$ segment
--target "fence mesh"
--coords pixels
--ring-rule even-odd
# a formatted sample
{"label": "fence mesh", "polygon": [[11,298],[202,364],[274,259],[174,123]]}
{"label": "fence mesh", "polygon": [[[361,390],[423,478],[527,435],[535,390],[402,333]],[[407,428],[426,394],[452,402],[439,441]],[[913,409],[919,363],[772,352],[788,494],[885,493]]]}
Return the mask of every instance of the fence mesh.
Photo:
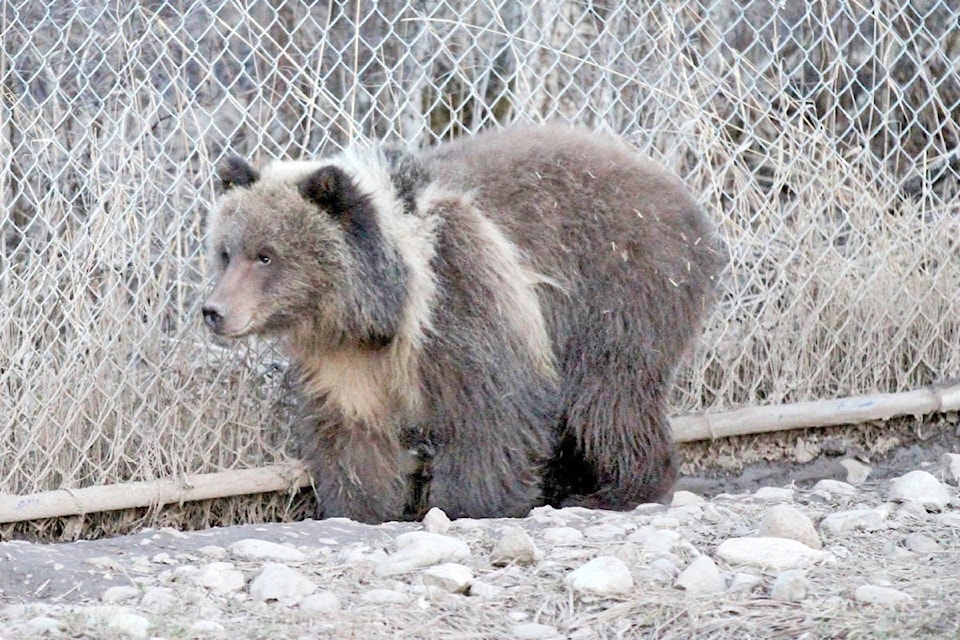
{"label": "fence mesh", "polygon": [[0,30],[0,238],[0,492],[17,494],[265,465],[292,457],[283,361],[266,343],[218,344],[202,328],[197,307],[208,284],[201,245],[206,215],[215,197],[211,168],[229,151],[252,159],[312,157],[372,138],[424,145],[517,120],[562,120],[619,134],[684,178],[713,215],[730,252],[720,300],[699,347],[682,370],[672,402],[675,413],[910,389],[960,372],[958,221],[960,210],[960,9],[953,0],[784,2],[741,0],[634,2],[431,0],[314,3],[219,0],[162,2],[3,0]]}

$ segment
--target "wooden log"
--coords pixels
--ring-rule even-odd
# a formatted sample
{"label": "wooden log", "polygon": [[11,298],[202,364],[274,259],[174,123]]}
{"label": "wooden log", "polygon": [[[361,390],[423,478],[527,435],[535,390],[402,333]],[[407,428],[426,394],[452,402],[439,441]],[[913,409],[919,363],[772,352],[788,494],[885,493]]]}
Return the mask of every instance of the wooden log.
{"label": "wooden log", "polygon": [[901,393],[864,395],[832,400],[814,401],[772,406],[750,407],[726,412],[689,414],[672,419],[671,424],[675,441],[683,442],[811,427],[819,427],[861,423],[874,420],[886,420],[893,417],[910,415],[919,417],[930,413],[960,410],[960,384],[952,382]]}
{"label": "wooden log", "polygon": [[[302,463],[292,462],[255,469],[229,471],[189,476],[184,481],[164,480],[59,490],[23,496],[0,494],[0,523],[42,519],[252,494],[285,491],[309,485],[309,475]],[[833,400],[814,401],[774,406],[752,407],[725,412],[688,414],[671,420],[675,441],[684,442],[801,428],[852,424],[907,415],[920,416],[935,412],[960,411],[960,383],[950,382],[903,393],[862,395]]]}
{"label": "wooden log", "polygon": [[0,523],[23,521],[186,502],[233,496],[291,490],[309,484],[308,474],[301,463],[296,462],[246,470],[237,470],[188,476],[181,480],[161,480],[58,490],[23,496],[0,494]]}

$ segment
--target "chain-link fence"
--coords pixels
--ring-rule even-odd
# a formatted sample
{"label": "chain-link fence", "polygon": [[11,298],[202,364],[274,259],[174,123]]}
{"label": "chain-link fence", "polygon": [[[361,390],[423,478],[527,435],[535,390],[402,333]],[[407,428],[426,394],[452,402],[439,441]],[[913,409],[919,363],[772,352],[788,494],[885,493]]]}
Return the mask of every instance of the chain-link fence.
{"label": "chain-link fence", "polygon": [[352,142],[379,138],[421,145],[515,120],[559,119],[617,133],[682,176],[711,212],[730,251],[721,300],[698,350],[679,377],[674,413],[911,389],[960,372],[960,265],[957,229],[960,210],[960,7],[951,0],[781,2],[742,0],[664,0],[660,2],[449,0],[292,2],[53,0],[5,0],[0,28],[0,207],[0,493],[19,494],[263,465],[290,457],[282,360],[265,344],[215,344],[198,321],[198,303],[207,285],[201,244],[205,216],[215,196],[211,169],[229,150],[253,159],[317,156]]}

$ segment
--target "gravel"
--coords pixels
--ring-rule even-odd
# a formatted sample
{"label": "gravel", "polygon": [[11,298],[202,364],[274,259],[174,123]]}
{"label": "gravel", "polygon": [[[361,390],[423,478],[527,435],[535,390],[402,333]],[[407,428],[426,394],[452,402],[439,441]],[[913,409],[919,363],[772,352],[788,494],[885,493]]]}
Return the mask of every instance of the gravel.
{"label": "gravel", "polygon": [[830,480],[803,490],[792,485],[710,497],[679,490],[672,505],[643,505],[630,512],[541,507],[523,519],[453,520],[436,510],[424,522],[365,525],[343,519],[238,526],[192,532],[158,529],[110,539],[56,544],[0,542],[0,639],[42,637],[165,638],[592,638],[654,636],[661,638],[712,637],[955,637],[960,629],[960,513],[955,457],[945,456],[942,465],[856,486]]}

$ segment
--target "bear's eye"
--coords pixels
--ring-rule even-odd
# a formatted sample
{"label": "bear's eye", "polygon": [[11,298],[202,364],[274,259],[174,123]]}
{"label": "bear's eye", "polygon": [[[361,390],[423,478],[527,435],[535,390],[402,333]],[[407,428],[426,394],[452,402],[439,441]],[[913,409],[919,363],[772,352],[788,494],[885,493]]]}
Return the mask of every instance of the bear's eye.
{"label": "bear's eye", "polygon": [[269,265],[272,261],[272,257],[265,253],[260,253],[255,257],[259,263],[263,265]]}
{"label": "bear's eye", "polygon": [[220,260],[223,265],[228,265],[230,260],[230,253],[225,249],[221,249],[219,256]]}

